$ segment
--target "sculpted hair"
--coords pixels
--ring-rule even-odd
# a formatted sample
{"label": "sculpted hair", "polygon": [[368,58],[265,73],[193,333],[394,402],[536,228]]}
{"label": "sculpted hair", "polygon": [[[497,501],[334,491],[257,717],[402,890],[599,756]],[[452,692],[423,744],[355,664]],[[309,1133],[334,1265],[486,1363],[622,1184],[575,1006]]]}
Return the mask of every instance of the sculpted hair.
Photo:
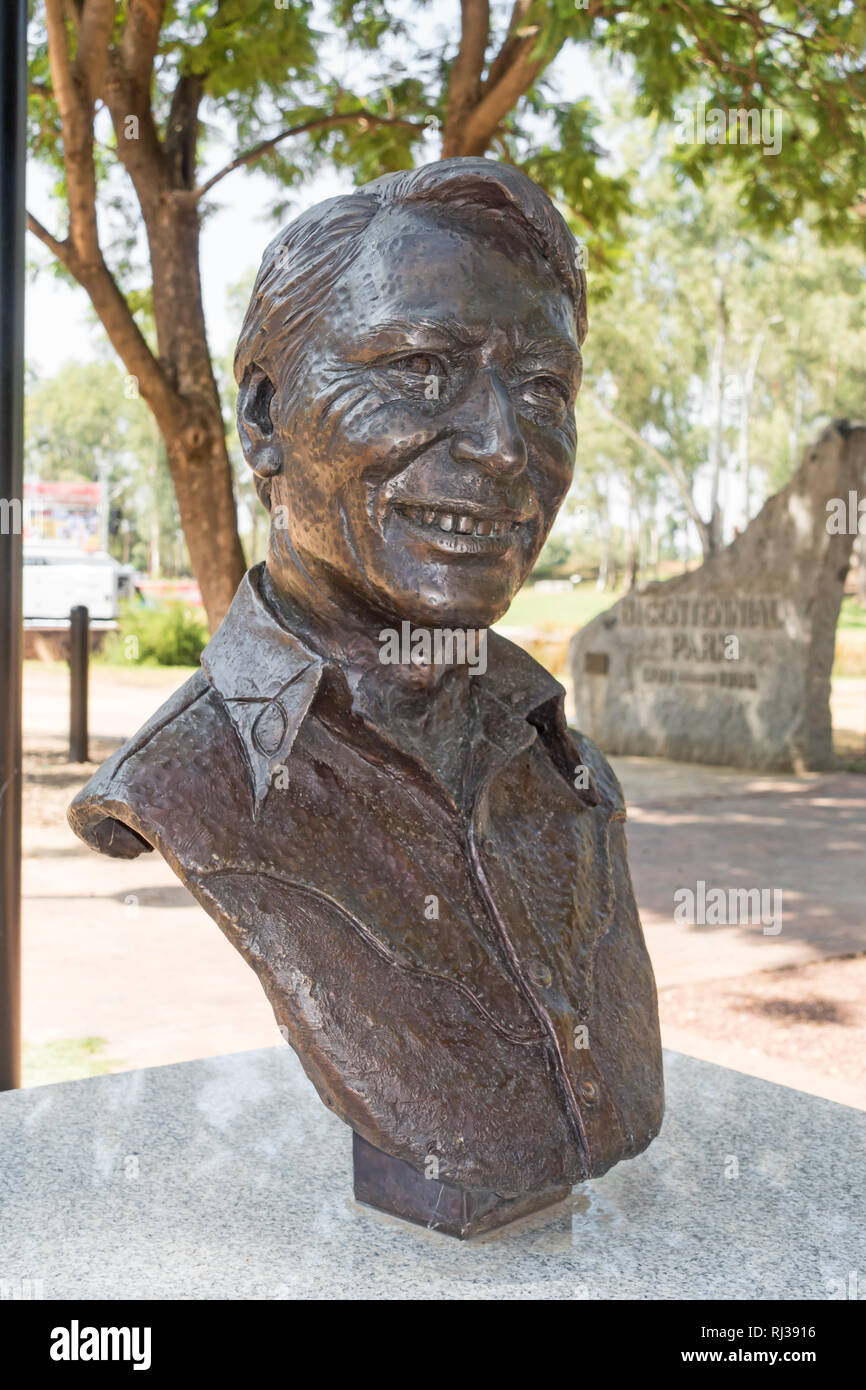
{"label": "sculpted hair", "polygon": [[[453,158],[381,177],[351,193],[315,205],[278,233],[264,253],[233,359],[241,406],[252,367],[259,366],[279,389],[291,395],[306,339],[330,292],[357,255],[369,226],[380,211],[400,206],[440,213],[447,209],[456,220],[482,234],[497,222],[519,248],[531,249],[545,260],[574,305],[577,339],[582,345],[587,329],[585,273],[578,263],[576,239],[546,193],[517,168],[481,158]],[[260,499],[269,507],[270,479],[255,479]]]}

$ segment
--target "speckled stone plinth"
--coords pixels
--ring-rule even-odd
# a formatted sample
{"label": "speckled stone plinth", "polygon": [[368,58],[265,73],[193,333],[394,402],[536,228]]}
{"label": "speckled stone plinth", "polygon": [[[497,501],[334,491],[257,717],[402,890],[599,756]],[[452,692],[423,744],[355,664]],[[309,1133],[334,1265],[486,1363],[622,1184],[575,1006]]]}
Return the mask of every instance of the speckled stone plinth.
{"label": "speckled stone plinth", "polygon": [[0,1280],[5,1298],[35,1288],[47,1299],[115,1298],[200,1299],[356,1298],[361,1299],[796,1299],[842,1297],[854,1270],[866,1284],[865,1113],[682,1056],[666,1053],[667,1112],[661,1135],[646,1152],[579,1188],[566,1201],[468,1243],[385,1216],[356,1202],[351,1192],[352,1132],[324,1108],[289,1049],[275,1048],[0,1095]]}

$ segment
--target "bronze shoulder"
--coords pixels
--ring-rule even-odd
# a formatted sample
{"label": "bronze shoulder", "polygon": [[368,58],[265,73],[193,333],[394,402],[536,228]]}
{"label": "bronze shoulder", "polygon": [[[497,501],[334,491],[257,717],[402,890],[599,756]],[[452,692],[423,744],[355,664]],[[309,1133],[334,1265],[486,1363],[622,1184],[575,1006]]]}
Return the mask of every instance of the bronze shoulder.
{"label": "bronze shoulder", "polygon": [[146,826],[134,802],[126,773],[129,762],[135,759],[138,781],[138,769],[148,762],[148,751],[155,737],[190,714],[199,701],[211,694],[211,688],[202,672],[198,671],[174,693],[134,735],[104,763],[74,798],[66,814],[73,831],[92,848],[113,857],[132,858],[153,848]]}

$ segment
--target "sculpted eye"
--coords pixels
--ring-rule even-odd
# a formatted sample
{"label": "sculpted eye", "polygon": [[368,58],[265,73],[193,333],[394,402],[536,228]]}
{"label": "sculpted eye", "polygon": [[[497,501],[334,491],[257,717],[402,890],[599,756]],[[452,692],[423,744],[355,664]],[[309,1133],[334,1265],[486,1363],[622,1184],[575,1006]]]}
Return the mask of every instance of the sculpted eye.
{"label": "sculpted eye", "polygon": [[414,353],[393,360],[388,365],[392,368],[413,376],[426,377],[443,374],[442,367],[439,359],[428,353]]}
{"label": "sculpted eye", "polygon": [[546,375],[540,375],[525,382],[522,389],[525,396],[535,397],[547,403],[557,405],[566,405],[569,397],[568,389],[565,383],[557,377]]}

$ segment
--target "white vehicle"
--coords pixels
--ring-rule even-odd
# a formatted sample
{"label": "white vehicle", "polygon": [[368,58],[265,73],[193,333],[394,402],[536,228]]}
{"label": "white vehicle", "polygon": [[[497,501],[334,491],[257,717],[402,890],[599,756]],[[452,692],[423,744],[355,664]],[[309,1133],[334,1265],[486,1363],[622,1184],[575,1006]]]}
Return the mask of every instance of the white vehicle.
{"label": "white vehicle", "polygon": [[68,625],[70,609],[80,604],[88,608],[91,624],[112,626],[118,618],[118,601],[133,595],[135,586],[135,572],[132,566],[123,566],[104,551],[86,552],[62,543],[25,544],[23,558],[23,614],[25,626],[47,628]]}

